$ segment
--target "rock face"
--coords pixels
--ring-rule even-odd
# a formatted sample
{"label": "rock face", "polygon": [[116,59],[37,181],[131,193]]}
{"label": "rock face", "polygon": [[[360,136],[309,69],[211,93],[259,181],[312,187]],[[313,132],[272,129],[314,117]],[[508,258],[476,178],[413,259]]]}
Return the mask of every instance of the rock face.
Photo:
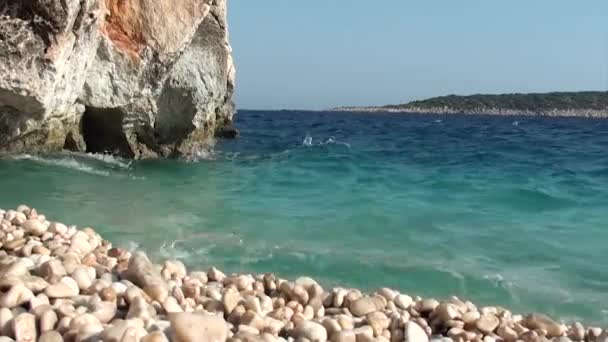
{"label": "rock face", "polygon": [[87,67],[93,62],[100,37],[100,30],[105,14],[105,5],[98,0],[72,1],[44,1],[3,1],[0,5],[0,148],[11,150],[24,150],[34,147],[38,149],[55,149],[62,148],[68,135],[73,135],[78,129],[79,118],[84,109],[82,105],[76,103],[85,81]]}
{"label": "rock face", "polygon": [[193,156],[210,146],[216,133],[221,136],[231,125],[234,108],[232,100],[235,74],[228,37],[226,14],[227,0],[131,0],[33,0],[0,2],[0,151],[54,151],[63,149],[101,153],[111,153],[131,158],[171,157],[184,155]]}

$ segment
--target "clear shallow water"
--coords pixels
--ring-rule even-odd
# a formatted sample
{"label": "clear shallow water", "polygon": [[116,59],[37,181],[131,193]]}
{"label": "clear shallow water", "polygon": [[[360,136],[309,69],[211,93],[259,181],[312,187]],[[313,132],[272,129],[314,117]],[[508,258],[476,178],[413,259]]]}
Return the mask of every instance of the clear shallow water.
{"label": "clear shallow water", "polygon": [[484,304],[500,304],[520,312],[541,311],[565,319],[580,319],[605,326],[608,319],[608,120],[556,118],[457,116],[292,112],[241,112],[236,116],[241,138],[220,143],[213,154],[198,162],[158,161],[130,162],[109,157],[67,154],[47,156],[20,155],[0,157],[0,207],[13,208],[22,203],[33,205],[53,220],[94,227],[117,245],[143,248],[157,258],[174,256],[202,269],[214,264],[228,271],[275,272],[287,278],[307,274],[329,286],[338,284],[370,289],[388,285],[413,295],[444,297],[456,295]]}

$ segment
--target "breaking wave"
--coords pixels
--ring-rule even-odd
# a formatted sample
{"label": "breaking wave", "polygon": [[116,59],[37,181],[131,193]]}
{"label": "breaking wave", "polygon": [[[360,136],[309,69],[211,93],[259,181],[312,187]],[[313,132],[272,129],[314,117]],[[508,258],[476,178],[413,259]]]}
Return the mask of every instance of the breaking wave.
{"label": "breaking wave", "polygon": [[352,148],[350,144],[342,141],[337,140],[334,136],[330,137],[324,140],[322,140],[317,143],[313,142],[313,138],[311,135],[307,135],[303,140],[302,142],[302,146],[310,147],[314,146],[335,145],[340,145],[344,146],[348,148]]}
{"label": "breaking wave", "polygon": [[27,154],[20,154],[18,155],[11,156],[12,159],[19,160],[27,160],[46,165],[55,166],[65,168],[82,172],[94,175],[103,176],[110,176],[110,171],[97,169],[85,163],[79,161],[72,157],[54,158],[50,158],[38,156]]}
{"label": "breaking wave", "polygon": [[109,165],[118,167],[123,169],[127,169],[131,168],[132,161],[128,161],[118,157],[106,154],[86,153],[73,153],[74,156],[79,157],[85,159],[92,159]]}

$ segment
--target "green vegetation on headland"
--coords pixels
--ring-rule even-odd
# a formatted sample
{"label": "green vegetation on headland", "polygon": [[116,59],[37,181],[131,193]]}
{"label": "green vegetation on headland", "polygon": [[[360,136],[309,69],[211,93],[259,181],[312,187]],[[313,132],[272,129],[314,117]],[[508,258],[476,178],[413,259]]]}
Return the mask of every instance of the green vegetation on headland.
{"label": "green vegetation on headland", "polygon": [[511,94],[489,95],[478,94],[467,96],[452,95],[432,98],[424,100],[410,102],[406,104],[392,105],[383,106],[386,108],[406,108],[410,107],[427,108],[445,107],[463,111],[474,110],[478,108],[498,108],[515,110],[534,111],[544,111],[556,109],[560,110],[581,109],[587,109],[604,110],[608,108],[608,92],[553,92],[551,93]]}
{"label": "green vegetation on headland", "polygon": [[395,105],[388,105],[380,107],[342,107],[337,110],[386,111],[425,113],[456,114],[456,113],[471,114],[524,115],[571,116],[581,116],[608,117],[608,92],[596,91],[587,91],[583,92],[558,92],[544,93],[485,95],[481,94],[466,96],[453,95],[437,97]]}

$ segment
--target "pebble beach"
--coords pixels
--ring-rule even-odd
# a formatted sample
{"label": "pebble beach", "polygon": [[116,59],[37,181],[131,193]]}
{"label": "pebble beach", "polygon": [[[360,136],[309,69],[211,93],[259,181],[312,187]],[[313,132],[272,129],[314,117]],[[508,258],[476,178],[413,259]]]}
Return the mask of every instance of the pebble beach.
{"label": "pebble beach", "polygon": [[54,221],[26,205],[21,205],[15,210],[0,210],[0,336],[0,341],[143,341],[190,341],[235,342],[258,341],[340,342],[517,341],[608,341],[608,332],[599,327],[588,327],[579,322],[560,322],[540,313],[513,313],[506,308],[489,306],[481,307],[463,298],[422,298],[387,288],[380,288],[370,293],[350,288],[324,288],[312,278],[283,279],[274,274],[225,274],[212,266],[207,270],[189,270],[178,260],[151,261],[144,252],[116,248],[90,227],[79,228]]}

